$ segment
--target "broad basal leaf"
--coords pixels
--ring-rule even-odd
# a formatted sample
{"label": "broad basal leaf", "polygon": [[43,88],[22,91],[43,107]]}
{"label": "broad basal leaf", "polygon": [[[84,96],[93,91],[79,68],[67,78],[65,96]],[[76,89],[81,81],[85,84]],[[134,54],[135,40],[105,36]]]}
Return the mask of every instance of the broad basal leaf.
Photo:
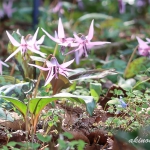
{"label": "broad basal leaf", "polygon": [[26,115],[27,107],[25,104],[16,98],[11,97],[7,96],[0,96],[0,98],[4,98],[3,99],[8,101],[12,103],[22,114],[24,117]]}
{"label": "broad basal leaf", "polygon": [[93,112],[95,107],[95,102],[92,96],[83,96],[73,95],[69,93],[60,93],[53,96],[49,97],[39,97],[31,99],[30,102],[29,106],[30,108],[30,112],[36,115],[39,114],[44,107],[51,102],[56,100],[65,98],[74,102],[79,102],[77,103],[85,104],[88,112],[91,116]]}

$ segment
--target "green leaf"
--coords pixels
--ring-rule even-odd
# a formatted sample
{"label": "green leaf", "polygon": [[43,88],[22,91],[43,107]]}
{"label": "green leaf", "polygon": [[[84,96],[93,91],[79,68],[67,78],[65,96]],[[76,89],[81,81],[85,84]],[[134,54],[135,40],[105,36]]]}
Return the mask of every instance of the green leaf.
{"label": "green leaf", "polygon": [[114,100],[110,100],[106,103],[110,105],[117,104],[118,104],[118,99],[112,99]]}
{"label": "green leaf", "polygon": [[97,102],[99,98],[99,94],[100,95],[102,91],[102,87],[101,83],[90,83],[90,92],[91,94],[95,99]]}
{"label": "green leaf", "polygon": [[11,97],[7,96],[0,96],[2,98],[5,100],[6,100],[12,103],[22,114],[24,117],[26,115],[27,107],[25,104],[16,98]]}
{"label": "green leaf", "polygon": [[79,22],[84,21],[90,19],[90,20],[93,19],[112,19],[113,17],[105,14],[97,13],[88,13],[90,14],[86,14],[79,18],[78,21],[81,21]]}
{"label": "green leaf", "polygon": [[37,132],[37,136],[40,141],[45,142],[49,142],[51,140],[51,136],[44,136],[38,133]]}
{"label": "green leaf", "polygon": [[97,69],[95,70],[91,70],[85,71],[78,73],[72,75],[68,77],[70,81],[71,79],[71,81],[78,80],[93,79],[96,79],[103,78],[108,75],[115,75],[118,73],[113,69],[105,70],[101,69]]}
{"label": "green leaf", "polygon": [[69,139],[72,139],[73,137],[73,135],[72,134],[68,132],[64,132],[63,135]]}
{"label": "green leaf", "polygon": [[145,68],[144,65],[146,64],[147,58],[145,57],[142,57],[138,58],[132,61],[129,65],[124,74],[125,79],[126,78],[130,78],[133,77]]}
{"label": "green leaf", "polygon": [[17,143],[12,141],[8,143],[7,146],[9,146],[14,147]]}
{"label": "green leaf", "polygon": [[36,115],[39,114],[44,107],[51,102],[57,100],[57,99],[61,99],[66,98],[74,102],[77,102],[82,104],[86,104],[86,107],[89,114],[92,115],[93,112],[96,104],[95,103],[95,102],[92,96],[83,96],[73,95],[69,93],[60,93],[53,96],[49,97],[42,97],[32,98],[30,101],[29,108],[30,112]]}

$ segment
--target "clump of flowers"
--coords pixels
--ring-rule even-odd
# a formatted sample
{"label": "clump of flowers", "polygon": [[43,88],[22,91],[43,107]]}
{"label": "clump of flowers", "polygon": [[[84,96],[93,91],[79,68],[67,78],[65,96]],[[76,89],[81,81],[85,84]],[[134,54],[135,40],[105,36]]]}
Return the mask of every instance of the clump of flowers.
{"label": "clump of flowers", "polygon": [[[91,41],[93,37],[94,33],[94,20],[92,20],[89,30],[88,34],[87,36],[81,35],[74,33],[74,37],[66,37],[65,34],[63,25],[61,20],[59,17],[58,26],[58,31],[55,31],[55,37],[52,36],[46,31],[42,28],[43,32],[52,40],[60,45],[60,50],[62,54],[63,55],[67,55],[72,53],[76,53],[76,57],[75,57],[77,65],[78,64],[81,57],[88,57],[88,54],[92,47],[96,45],[101,45],[106,44],[111,42],[103,42],[99,41],[93,42]],[[40,52],[40,45],[43,43],[44,39],[44,35],[38,40],[36,40],[39,29],[40,28],[38,28],[33,36],[29,37],[27,41],[24,37],[24,36],[21,35],[17,29],[17,33],[21,36],[21,41],[19,42],[16,40],[14,38],[10,33],[6,31],[11,43],[18,48],[4,61],[6,62],[7,61],[19,52],[21,52],[21,54],[25,60],[26,52],[29,50],[34,53],[41,55],[43,57],[45,57],[46,54],[42,52]],[[50,60],[51,61],[49,61],[45,59],[47,68],[43,67],[34,64],[30,64],[28,65],[33,66],[39,68],[40,70],[47,71],[48,73],[45,82],[45,86],[49,83],[50,83],[53,78],[57,79],[59,74],[60,74],[66,77],[68,76],[68,71],[72,71],[72,70],[67,68],[69,65],[73,63],[74,59],[69,61],[62,64],[59,64],[55,56],[52,56]],[[77,48],[67,53],[65,53],[65,47],[73,47],[71,48],[77,47]],[[35,60],[38,61],[38,60],[39,59]]]}

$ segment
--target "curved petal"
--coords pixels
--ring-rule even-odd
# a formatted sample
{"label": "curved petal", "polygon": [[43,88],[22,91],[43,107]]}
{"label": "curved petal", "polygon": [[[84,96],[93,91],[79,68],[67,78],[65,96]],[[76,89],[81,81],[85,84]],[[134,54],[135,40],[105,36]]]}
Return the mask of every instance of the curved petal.
{"label": "curved petal", "polygon": [[26,42],[24,38],[24,36],[22,36],[21,39],[21,44],[24,45],[26,44]]}
{"label": "curved petal", "polygon": [[147,43],[150,43],[150,39],[148,38],[145,39],[149,42]]}
{"label": "curved petal", "polygon": [[5,63],[1,61],[0,60],[0,64],[4,65],[4,66],[8,67],[10,66]]}
{"label": "curved petal", "polygon": [[94,24],[94,20],[92,20],[89,30],[89,32],[87,36],[87,38],[89,41],[93,38],[94,32],[94,26],[93,28]]}
{"label": "curved petal", "polygon": [[45,58],[47,54],[44,53],[34,49],[32,47],[28,46],[27,45],[27,49],[28,49],[33,52],[40,55]]}
{"label": "curved petal", "polygon": [[38,27],[32,38],[32,41],[35,42],[36,42],[37,35],[39,30],[39,27]]}
{"label": "curved petal", "polygon": [[36,44],[41,45],[43,43],[45,36],[44,34],[37,42],[36,40]]}
{"label": "curved petal", "polygon": [[33,64],[29,64],[28,62],[28,65],[33,66],[40,69],[44,71],[47,71],[51,69],[52,68],[46,68]]}
{"label": "curved petal", "polygon": [[45,86],[50,83],[54,76],[52,69],[48,74],[47,79],[45,82],[45,85],[43,86]]}
{"label": "curved petal", "polygon": [[60,40],[53,37],[42,28],[41,27],[42,30],[49,38],[57,43],[61,43],[61,41]]}
{"label": "curved petal", "polygon": [[12,57],[18,53],[21,49],[21,47],[19,47],[15,50],[16,51],[12,53],[5,61],[6,62]]}
{"label": "curved petal", "polygon": [[74,62],[74,59],[71,60],[60,65],[60,67],[65,68],[67,67]]}
{"label": "curved petal", "polygon": [[65,38],[65,35],[63,25],[60,17],[59,19],[58,26],[58,37],[61,38]]}
{"label": "curved petal", "polygon": [[80,45],[77,49],[71,51],[65,54],[66,55],[73,53],[83,48],[81,47],[84,45]]}
{"label": "curved petal", "polygon": [[58,39],[58,35],[56,30],[55,33],[55,38]]}
{"label": "curved petal", "polygon": [[7,31],[6,32],[7,34],[9,39],[13,45],[17,47],[20,46],[20,43],[14,39],[12,35]]}
{"label": "curved petal", "polygon": [[140,48],[144,49],[149,47],[146,42],[145,42],[141,39],[138,37],[136,37],[138,41],[139,45]]}
{"label": "curved petal", "polygon": [[46,61],[46,65],[49,67],[52,67],[57,65],[53,65],[50,61]]}
{"label": "curved petal", "polygon": [[110,44],[112,42],[102,42],[96,41],[98,42],[88,42],[87,46],[90,45],[88,46],[101,45],[106,44]]}
{"label": "curved petal", "polygon": [[59,45],[67,47],[75,47],[79,46],[79,43],[66,43],[68,42],[60,44]]}

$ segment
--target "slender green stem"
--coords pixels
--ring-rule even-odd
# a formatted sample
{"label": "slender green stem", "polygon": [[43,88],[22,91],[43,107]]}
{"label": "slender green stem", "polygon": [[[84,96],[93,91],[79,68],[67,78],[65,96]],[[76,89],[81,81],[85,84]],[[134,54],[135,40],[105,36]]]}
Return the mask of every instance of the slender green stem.
{"label": "slender green stem", "polygon": [[139,46],[136,46],[129,60],[126,68],[124,74],[124,78],[125,76],[127,71],[132,60],[136,51],[138,47]]}
{"label": "slender green stem", "polygon": [[141,84],[142,84],[150,80],[150,78],[146,79],[136,84],[132,89],[133,90],[134,89]]}
{"label": "slender green stem", "polygon": [[58,48],[58,44],[56,44],[53,54],[53,56],[55,56]]}
{"label": "slender green stem", "polygon": [[[42,74],[43,71],[41,69],[40,72],[37,82],[34,93],[34,99],[36,97],[38,88]],[[44,68],[46,65],[46,61],[52,57],[54,55],[50,54],[46,59],[46,60],[43,65]]]}

